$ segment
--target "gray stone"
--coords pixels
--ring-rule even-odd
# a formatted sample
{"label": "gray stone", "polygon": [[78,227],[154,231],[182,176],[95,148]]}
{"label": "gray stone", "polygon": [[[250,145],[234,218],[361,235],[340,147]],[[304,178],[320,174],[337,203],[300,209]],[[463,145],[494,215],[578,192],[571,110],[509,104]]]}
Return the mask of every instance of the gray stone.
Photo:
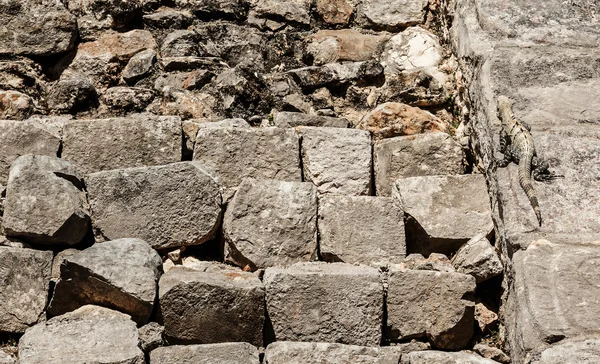
{"label": "gray stone", "polygon": [[298,262],[307,261],[315,257],[317,246],[317,191],[313,184],[309,183],[265,180],[244,179],[232,200],[228,204],[223,223],[223,232],[226,243],[226,259],[243,268],[252,270],[280,265],[285,266]]}
{"label": "gray stone", "polygon": [[166,343],[163,337],[164,330],[164,326],[161,325],[155,322],[151,322],[143,326],[138,329],[138,333],[140,342],[140,346],[142,350],[146,353],[148,353],[159,347],[166,345]]}
{"label": "gray stone", "polygon": [[353,264],[388,263],[397,263],[403,260],[406,254],[406,246],[404,226],[404,213],[391,198],[364,196],[349,196],[327,195],[319,198],[319,218],[318,223],[320,256],[326,261],[340,261]]}
{"label": "gray stone", "polygon": [[265,351],[265,358],[266,364],[302,364],[309,363],[332,364],[398,364],[401,356],[399,352],[394,352],[382,347],[370,347],[329,343],[299,342],[286,342],[278,341],[268,345]]}
{"label": "gray stone", "polygon": [[301,150],[304,176],[305,180],[315,184],[319,193],[326,194],[369,195],[371,191],[371,141],[368,132],[360,130],[348,129],[313,127],[300,127],[296,129],[302,138],[302,145]]}
{"label": "gray stone", "polygon": [[34,102],[31,97],[26,94],[16,91],[10,90],[6,91],[0,90],[0,119],[21,120],[28,118],[32,113],[34,109]]}
{"label": "gray stone", "polygon": [[83,185],[82,177],[75,166],[68,162],[56,157],[45,156],[25,155],[15,160],[10,170],[4,207],[3,226],[7,235],[33,244],[48,245],[73,245],[79,243],[87,233],[89,225],[89,207]]}
{"label": "gray stone", "polygon": [[17,360],[16,356],[9,352],[9,350],[14,350],[16,355],[17,348],[12,349],[12,347],[4,348],[0,348],[0,364],[16,364]]}
{"label": "gray stone", "polygon": [[194,162],[181,162],[162,166],[144,167],[114,170],[89,174],[86,180],[92,214],[92,224],[97,240],[111,240],[128,237],[137,237],[147,242],[155,249],[201,244],[213,238],[219,226],[221,218],[221,198],[219,186],[201,164]]}
{"label": "gray stone", "polygon": [[247,12],[249,1],[245,0],[175,0],[174,2],[177,7],[197,11],[202,13],[211,14],[211,16],[232,16],[240,19],[244,18]]}
{"label": "gray stone", "polygon": [[390,138],[376,141],[373,146],[373,158],[376,189],[377,196],[391,196],[393,185],[396,180],[402,177],[457,174],[462,174],[465,170],[465,157],[461,145],[446,133],[435,132]]}
{"label": "gray stone", "polygon": [[165,72],[178,71],[192,71],[198,69],[206,69],[212,71],[220,71],[227,67],[220,58],[214,57],[200,57],[189,56],[185,57],[164,57],[160,59],[160,64]]}
{"label": "gray stone", "polygon": [[355,9],[354,8],[355,2],[351,0],[316,0],[314,10],[324,23],[335,25],[347,25],[350,21]]}
{"label": "gray stone", "polygon": [[77,34],[76,17],[69,13],[61,2],[45,2],[37,0],[6,0],[0,6],[0,24],[4,25],[0,32],[0,55],[19,55],[48,56],[65,52],[73,48]]}
{"label": "gray stone", "polygon": [[333,87],[347,84],[352,81],[360,80],[364,82],[368,82],[381,77],[384,70],[380,63],[375,61],[366,61],[362,62],[330,63],[320,66],[311,66],[294,69],[287,72],[286,74],[292,75],[297,84],[304,90],[313,90],[322,87]]}
{"label": "gray stone", "polygon": [[130,28],[133,23],[139,20],[138,18],[141,11],[143,0],[124,1],[116,0],[78,0],[78,1],[68,1],[68,8],[71,13],[77,16],[77,22],[79,35],[84,40],[94,40],[104,32],[110,29],[120,30]]}
{"label": "gray stone", "polygon": [[426,0],[393,0],[389,1],[383,0],[362,0],[358,9],[358,22],[363,26],[376,28],[393,29],[401,28],[413,25],[424,23],[428,1]]}
{"label": "gray stone", "polygon": [[586,336],[576,339],[562,341],[546,349],[539,354],[539,356],[531,361],[532,364],[557,364],[570,363],[574,364],[579,363],[594,363],[600,361],[600,340],[597,335]]}
{"label": "gray stone", "polygon": [[266,268],[263,280],[265,286],[267,311],[273,326],[275,341],[308,341],[338,343],[354,345],[379,346],[381,339],[381,330],[383,315],[383,287],[378,271],[373,268],[342,263],[314,263],[299,263],[287,268]]}
{"label": "gray stone", "polygon": [[130,87],[118,86],[109,88],[102,94],[102,101],[110,110],[119,114],[125,114],[131,112],[138,112],[143,111],[154,98],[155,94],[153,90],[151,89],[136,87]]}
{"label": "gray stone", "polygon": [[163,40],[160,51],[162,57],[176,57],[197,56],[201,56],[199,47],[198,49],[199,37],[193,30],[175,30],[167,35]]}
{"label": "gray stone", "polygon": [[258,18],[270,18],[276,20],[280,20],[282,19],[287,22],[308,25],[310,22],[310,6],[311,4],[309,0],[257,0],[253,10]]}
{"label": "gray stone", "polygon": [[435,347],[447,350],[456,350],[467,347],[473,334],[474,324],[474,312],[475,304],[473,300],[476,286],[474,277],[459,273],[450,273],[419,270],[394,270],[389,273],[387,300],[387,326],[385,330],[386,335],[389,340],[400,340],[423,337],[427,337]]}
{"label": "gray stone", "polygon": [[68,257],[76,254],[80,252],[80,250],[72,248],[62,250],[55,255],[53,260],[51,272],[51,277],[53,282],[59,281],[60,277],[60,267],[63,261]]}
{"label": "gray stone", "polygon": [[168,87],[184,90],[196,90],[200,89],[211,81],[214,76],[213,72],[206,70],[194,70],[189,72],[179,72],[163,73],[156,78],[154,85],[154,90],[161,92],[165,92],[165,88]]}
{"label": "gray stone", "polygon": [[143,15],[144,26],[145,25],[151,28],[166,29],[181,29],[185,28],[193,22],[193,15],[188,11],[179,11],[172,9],[162,8],[158,11],[151,14]]}
{"label": "gray stone", "polygon": [[140,52],[134,55],[128,62],[121,74],[122,78],[129,84],[132,84],[149,74],[151,72],[157,57],[156,51],[152,49],[148,49]]}
{"label": "gray stone", "polygon": [[258,348],[246,343],[227,343],[196,345],[178,345],[160,348],[151,352],[149,361],[153,364],[186,364],[209,363],[232,364],[260,364]]}
{"label": "gray stone", "polygon": [[194,343],[247,342],[257,346],[262,346],[264,317],[264,289],[262,283],[255,274],[244,272],[240,270],[200,271],[184,267],[176,266],[163,275],[159,283],[159,293],[160,315],[165,328],[164,333],[170,343],[192,344]]}
{"label": "gray stone", "polygon": [[0,292],[0,332],[22,333],[29,327],[42,320],[45,311],[51,274],[51,267],[53,255],[51,251],[43,251],[24,248],[17,248],[0,246],[0,284],[2,288]]}
{"label": "gray stone", "polygon": [[182,121],[182,127],[184,136],[185,148],[184,153],[189,156],[193,156],[194,147],[196,142],[196,138],[199,130],[205,128],[237,127],[250,128],[250,126],[244,119],[238,118],[232,119],[224,119],[216,122],[212,122],[208,120],[194,119]]}
{"label": "gray stone", "polygon": [[182,134],[180,118],[173,116],[165,117],[146,114],[139,114],[121,118],[86,120],[74,120],[66,123],[63,132],[63,143],[62,158],[77,165],[82,172],[89,173],[111,169],[159,165],[181,161],[181,142]]}
{"label": "gray stone", "polygon": [[80,74],[71,74],[66,77],[62,78],[51,88],[47,97],[48,107],[52,110],[58,113],[67,113],[71,112],[84,111],[94,106],[97,101],[97,93],[95,87],[88,78]]}
{"label": "gray stone", "polygon": [[445,272],[456,272],[456,269],[452,265],[450,261],[446,255],[437,253],[431,253],[428,258],[423,257],[422,255],[417,253],[409,254],[402,263],[394,265],[394,267],[400,270],[404,269],[417,270],[423,270]]}
{"label": "gray stone", "polygon": [[55,317],[74,310],[82,306],[90,304],[101,305],[127,314],[140,325],[147,323],[153,310],[158,280],[162,272],[162,261],[158,253],[154,250],[143,240],[131,238],[125,238],[97,244],[73,255],[64,258],[60,268],[60,278],[56,284],[53,295],[48,308],[48,312]]}
{"label": "gray stone", "polygon": [[453,352],[431,351],[415,351],[402,356],[401,364],[497,364],[497,362],[489,359],[483,358],[479,355],[468,352]]}
{"label": "gray stone", "polygon": [[[504,353],[501,349],[480,343],[473,346],[473,350],[480,355],[485,358],[490,359],[503,364],[510,364],[511,362],[510,357]],[[565,363],[565,361],[561,361],[561,363]]]}
{"label": "gray stone", "polygon": [[341,61],[367,61],[377,56],[384,43],[389,39],[389,36],[383,35],[378,35],[364,34],[352,29],[343,29],[339,30],[320,30],[308,38],[307,50],[307,54],[313,58],[313,65],[321,65]]}
{"label": "gray stone", "polygon": [[503,265],[494,248],[483,234],[478,234],[461,247],[452,259],[452,263],[458,272],[471,275],[475,277],[478,284],[503,273]]}
{"label": "gray stone", "polygon": [[0,183],[4,184],[8,181],[9,170],[11,165],[15,159],[22,155],[28,154],[56,156],[60,146],[60,138],[58,134],[48,131],[43,125],[38,122],[32,121],[18,121],[0,120]]}
{"label": "gray stone", "polygon": [[407,240],[414,242],[416,250],[425,255],[435,252],[442,253],[449,253],[456,250],[474,236],[478,234],[488,235],[493,229],[490,204],[484,175],[471,175],[410,177],[398,179],[393,187],[392,196],[399,200],[402,208],[410,216],[406,224]]}
{"label": "gray stone", "polygon": [[298,137],[293,129],[269,128],[241,128],[230,127],[226,128],[209,128],[201,129],[197,135],[193,159],[202,163],[216,172],[220,183],[225,187],[236,187],[247,177],[258,179],[274,179],[288,181],[301,181],[300,160],[298,151],[299,147]]}
{"label": "gray stone", "polygon": [[144,354],[138,347],[138,335],[135,323],[129,319],[129,316],[122,313],[98,306],[88,305],[61,316],[56,317],[28,329],[19,341],[19,362],[23,364],[39,364],[43,363],[70,364],[98,363],[115,364],[125,363],[132,364],[145,364]]}
{"label": "gray stone", "polygon": [[285,128],[301,126],[330,127],[347,128],[349,125],[349,121],[343,118],[338,118],[306,114],[297,112],[277,112],[274,117],[273,122],[275,126]]}

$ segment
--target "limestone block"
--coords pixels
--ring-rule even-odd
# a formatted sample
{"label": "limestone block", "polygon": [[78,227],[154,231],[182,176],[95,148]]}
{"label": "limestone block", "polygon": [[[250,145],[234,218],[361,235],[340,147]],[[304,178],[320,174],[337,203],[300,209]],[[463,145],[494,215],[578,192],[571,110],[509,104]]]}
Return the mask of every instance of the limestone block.
{"label": "limestone block", "polygon": [[340,30],[319,30],[308,38],[307,53],[313,57],[313,64],[320,65],[341,61],[367,61],[377,56],[384,44],[389,38],[389,36],[364,34],[352,29],[342,29]]}
{"label": "limestone block", "polygon": [[368,265],[375,262],[384,263],[397,263],[403,260],[406,255],[406,246],[404,226],[404,213],[391,198],[364,196],[351,196],[327,195],[319,198],[319,218],[318,222],[319,238],[319,247],[322,258],[327,261],[340,261],[348,263]]}
{"label": "limestone block", "polygon": [[257,0],[253,10],[257,18],[272,18],[278,20],[283,19],[287,22],[308,25],[310,22],[310,10],[311,2],[308,0]]}
{"label": "limestone block", "polygon": [[313,184],[309,183],[245,179],[228,205],[223,222],[223,231],[226,242],[226,259],[245,269],[253,270],[273,266],[285,266],[298,262],[307,261],[315,257],[317,245],[317,191]]}
{"label": "limestone block", "polygon": [[53,296],[48,307],[48,311],[51,315],[56,316],[72,311],[84,305],[93,304],[111,308],[127,314],[140,325],[148,322],[154,306],[158,280],[162,272],[162,261],[158,253],[143,240],[131,238],[125,238],[94,245],[76,254],[64,258],[60,268],[60,278],[56,284]]}
{"label": "limestone block", "polygon": [[240,343],[226,343],[195,345],[177,345],[159,348],[150,353],[150,362],[153,364],[182,364],[205,363],[236,364],[260,364],[258,349],[247,343],[238,342]]}
{"label": "limestone block", "polygon": [[83,187],[83,179],[74,165],[56,157],[45,156],[25,155],[15,160],[10,170],[4,206],[3,226],[7,235],[33,244],[46,245],[59,245],[63,244],[72,245],[79,243],[87,233],[89,225],[89,207]]}
{"label": "limestone block", "polygon": [[276,341],[308,341],[370,346],[379,346],[381,339],[381,329],[383,314],[383,288],[378,271],[373,268],[342,263],[332,263],[315,262],[311,263],[299,263],[287,268],[266,268],[263,280],[265,286],[267,311],[273,326]]}
{"label": "limestone block", "polygon": [[461,247],[452,259],[452,263],[458,272],[471,275],[475,277],[478,284],[503,273],[503,266],[494,248],[482,233],[474,237]]}
{"label": "limestone block", "polygon": [[600,342],[596,335],[592,335],[588,337],[585,336],[577,339],[561,341],[541,352],[538,358],[532,360],[532,364],[551,364],[574,363],[593,363],[600,360]]}
{"label": "limestone block", "polygon": [[427,0],[362,0],[358,10],[358,21],[362,26],[375,28],[394,29],[423,23],[425,20],[426,9],[428,4]]}
{"label": "limestone block", "polygon": [[302,145],[301,150],[304,175],[305,180],[315,184],[319,193],[325,194],[369,195],[371,190],[371,142],[369,134],[364,131],[353,129],[327,128],[317,127],[300,127],[296,129],[302,138]]}
{"label": "limestone block", "polygon": [[19,341],[19,362],[23,364],[53,363],[58,364],[73,364],[96,363],[117,364],[121,363],[140,364],[145,364],[144,354],[138,347],[138,335],[136,325],[128,316],[122,313],[98,306],[88,305],[61,316],[56,317],[28,329]]}
{"label": "limestone block", "polygon": [[148,50],[141,51],[132,56],[123,70],[121,75],[124,80],[129,84],[133,84],[138,80],[150,73],[155,62],[157,57],[157,52],[153,49],[146,49]]}
{"label": "limestone block", "polygon": [[273,122],[275,126],[283,128],[302,126],[325,127],[332,127],[347,128],[349,125],[349,121],[343,118],[339,118],[315,115],[306,114],[298,112],[278,112],[274,117]]}
{"label": "limestone block", "polygon": [[387,306],[387,320],[386,335],[389,340],[399,340],[422,337],[427,337],[435,347],[447,350],[455,350],[467,347],[473,334],[475,304],[473,300],[476,286],[475,279],[470,276],[459,273],[450,273],[420,270],[394,270],[390,272],[388,283]]}
{"label": "limestone block", "polygon": [[240,270],[200,271],[184,267],[176,266],[163,275],[159,283],[159,293],[160,315],[165,328],[164,333],[170,343],[192,344],[196,343],[247,342],[257,346],[262,346],[264,317],[264,289],[262,283],[255,274],[244,272]]}
{"label": "limestone block", "polygon": [[497,364],[497,362],[469,352],[453,352],[431,351],[415,351],[402,356],[401,364]]}
{"label": "limestone block", "polygon": [[24,248],[17,248],[0,246],[0,281],[2,289],[0,289],[0,332],[22,333],[29,327],[36,324],[44,314],[48,293],[53,255],[51,251],[43,251]]}
{"label": "limestone block", "polygon": [[323,87],[332,87],[343,85],[347,85],[349,82],[359,80],[363,82],[369,82],[380,79],[384,70],[380,63],[373,60],[368,61],[339,63],[330,63],[320,66],[310,66],[289,70],[286,74],[291,75],[296,83],[305,91],[314,90]]}
{"label": "limestone block", "polygon": [[221,198],[219,186],[198,162],[181,162],[162,166],[144,167],[114,170],[94,173],[87,176],[86,180],[92,215],[92,225],[98,241],[130,237],[137,237],[147,242],[155,249],[201,244],[213,238],[219,226],[221,218]]}
{"label": "limestone block", "polygon": [[329,343],[301,342],[291,342],[280,341],[269,344],[265,351],[265,356],[266,364],[301,364],[310,363],[333,364],[395,364],[399,363],[401,353],[390,351],[390,347],[370,347]]}

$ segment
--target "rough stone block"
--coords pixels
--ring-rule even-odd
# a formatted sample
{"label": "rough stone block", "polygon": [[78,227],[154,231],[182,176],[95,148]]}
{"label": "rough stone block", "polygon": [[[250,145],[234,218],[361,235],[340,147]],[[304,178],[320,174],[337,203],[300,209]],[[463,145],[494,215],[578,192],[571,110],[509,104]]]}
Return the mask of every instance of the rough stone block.
{"label": "rough stone block", "polygon": [[375,262],[384,263],[398,263],[406,257],[406,246],[404,226],[404,213],[392,198],[364,196],[349,196],[327,195],[319,198],[319,217],[318,224],[320,253],[325,261],[340,261],[348,263],[368,265]]}
{"label": "rough stone block", "polygon": [[138,329],[138,333],[140,342],[140,346],[143,351],[147,353],[159,347],[166,345],[163,335],[165,327],[155,322],[150,322],[143,326]]}
{"label": "rough stone block", "polygon": [[315,127],[297,127],[298,132],[302,139],[302,144],[301,148],[304,177],[307,181],[313,182],[317,187],[318,192],[324,194],[369,195],[371,190],[371,141],[368,132],[354,129],[327,128]]}
{"label": "rough stone block", "polygon": [[325,23],[335,25],[347,25],[349,22],[354,11],[354,2],[350,0],[315,0],[315,12]]}
{"label": "rough stone block", "polygon": [[278,127],[287,128],[301,126],[330,127],[347,128],[349,125],[349,121],[345,119],[341,118],[329,117],[316,115],[312,115],[296,112],[278,112],[274,117],[273,124]]}
{"label": "rough stone block", "polygon": [[239,187],[235,195],[228,205],[223,222],[223,231],[226,242],[226,258],[243,268],[252,270],[280,265],[286,266],[301,261],[307,261],[315,256],[317,243],[317,192],[315,187],[310,183],[246,179]]}
{"label": "rough stone block", "polygon": [[589,337],[584,337],[576,339],[562,341],[542,351],[539,356],[531,361],[532,364],[539,364],[588,363],[597,363],[600,359],[600,342],[597,337],[597,335],[592,335]]}
{"label": "rough stone block", "polygon": [[388,283],[387,306],[387,320],[386,335],[389,340],[401,340],[427,337],[435,347],[448,350],[455,350],[467,347],[473,334],[475,304],[473,300],[476,286],[475,279],[471,276],[459,273],[450,273],[420,270],[394,270],[390,272]]}
{"label": "rough stone block", "polygon": [[338,343],[355,345],[376,346],[380,344],[383,313],[383,287],[378,271],[373,268],[342,263],[299,263],[287,268],[267,268],[263,280],[265,286],[267,311],[273,326],[276,341],[308,341]]}
{"label": "rough stone block", "polygon": [[374,143],[373,151],[376,192],[378,196],[391,196],[393,185],[398,178],[405,177],[436,175],[460,174],[464,173],[464,153],[460,144],[449,135],[445,133],[435,132],[379,140]]}
{"label": "rough stone block", "polygon": [[497,362],[469,352],[453,352],[431,351],[415,351],[402,356],[401,364],[497,364]]}
{"label": "rough stone block", "polygon": [[426,9],[428,4],[428,0],[393,0],[389,1],[383,0],[362,0],[358,10],[358,22],[363,26],[377,28],[391,29],[402,28],[413,25],[424,23],[425,19]]}
{"label": "rough stone block", "polygon": [[51,251],[42,251],[24,248],[17,248],[0,246],[0,281],[2,289],[0,289],[0,332],[22,333],[29,327],[36,324],[43,315],[46,305],[51,273],[51,267],[53,255]]}
{"label": "rough stone block", "polygon": [[3,226],[7,235],[33,244],[44,245],[73,245],[79,243],[88,232],[89,222],[89,207],[83,187],[83,181],[75,166],[68,162],[56,157],[45,156],[25,155],[15,160],[11,168],[6,193],[6,199],[4,206]]}
{"label": "rough stone block", "polygon": [[376,35],[364,34],[352,29],[342,29],[340,30],[320,30],[308,38],[307,53],[313,57],[313,64],[320,65],[341,61],[366,61],[371,59],[378,55],[383,44],[390,37],[385,35]]}
{"label": "rough stone block", "polygon": [[288,22],[307,25],[310,23],[310,8],[311,2],[308,0],[257,0],[253,11],[257,17],[262,18],[283,19]]}
{"label": "rough stone block", "polygon": [[176,266],[163,275],[159,283],[159,293],[160,315],[165,327],[164,333],[170,343],[192,344],[196,343],[247,342],[257,346],[262,346],[264,317],[264,289],[262,283],[255,274],[232,269],[226,270],[200,271],[184,267]]}
{"label": "rough stone block", "polygon": [[148,322],[154,306],[158,280],[162,272],[162,261],[158,253],[143,240],[131,238],[115,240],[94,245],[76,254],[64,258],[60,268],[61,273],[48,308],[50,314],[56,316],[69,312],[88,304],[102,305],[130,315],[135,322],[141,325]]}
{"label": "rough stone block", "polygon": [[302,364],[309,363],[332,364],[398,364],[401,356],[401,352],[395,352],[382,347],[370,347],[329,343],[299,342],[285,342],[280,341],[269,344],[265,351],[265,358],[266,364]]}
{"label": "rough stone block", "polygon": [[[453,252],[475,235],[480,234],[488,235],[493,229],[490,204],[484,175],[471,175],[410,177],[398,179],[393,188],[392,195],[399,200],[401,206],[406,214],[410,215],[406,225],[407,238],[409,251],[415,251],[427,255],[433,252],[444,253]],[[414,244],[411,250],[410,244]]]}
{"label": "rough stone block", "polygon": [[273,179],[289,181],[301,181],[301,176],[299,156],[299,143],[298,138],[293,129],[267,128],[256,129],[248,128],[226,127],[228,128],[208,128],[200,130],[197,135],[193,159],[198,161],[216,171],[220,183],[225,187],[236,187],[247,177],[258,179]]}
{"label": "rough stone block", "polygon": [[19,363],[26,364],[53,363],[58,364],[91,363],[121,364],[120,363],[145,364],[144,354],[138,347],[138,335],[136,324],[125,314],[98,306],[88,305],[67,314],[53,318],[28,329],[19,341]]}
{"label": "rough stone block", "polygon": [[66,123],[63,132],[63,143],[62,158],[74,163],[85,173],[91,173],[105,170],[166,164],[180,161],[182,152],[181,142],[182,136],[181,121],[179,117],[166,117],[141,114],[122,118],[117,118],[93,120],[74,120]]}
{"label": "rough stone block", "polygon": [[0,90],[0,119],[21,120],[25,119],[31,115],[34,110],[34,100],[29,95],[13,90]]}
{"label": "rough stone block", "polygon": [[137,237],[149,243],[153,248],[158,249],[187,245],[199,245],[213,238],[221,220],[221,196],[218,185],[198,162],[181,162],[168,165],[122,169],[93,173],[86,177],[87,188],[92,212],[92,224],[97,240],[110,240],[129,237]]}
{"label": "rough stone block", "polygon": [[178,345],[159,348],[150,353],[150,362],[153,364],[183,364],[206,363],[235,364],[260,364],[258,349],[247,343],[220,343],[218,344],[192,345]]}
{"label": "rough stone block", "polygon": [[476,278],[478,284],[503,273],[503,265],[494,248],[483,234],[479,234],[470,240],[460,248],[456,254],[452,259],[452,263],[458,272],[471,275]]}

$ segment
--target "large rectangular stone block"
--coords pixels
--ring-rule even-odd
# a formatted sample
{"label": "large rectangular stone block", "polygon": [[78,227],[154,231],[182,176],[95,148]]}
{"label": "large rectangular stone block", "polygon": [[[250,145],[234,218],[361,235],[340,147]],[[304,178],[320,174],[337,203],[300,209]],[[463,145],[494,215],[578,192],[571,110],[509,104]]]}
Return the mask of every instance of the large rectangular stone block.
{"label": "large rectangular stone block", "polygon": [[266,364],[304,364],[308,363],[331,364],[398,364],[401,356],[400,351],[394,351],[392,347],[370,347],[329,343],[301,342],[285,342],[280,341],[269,344],[265,351],[265,358]]}
{"label": "large rectangular stone block", "polygon": [[219,343],[217,344],[193,345],[176,345],[157,348],[150,353],[150,363],[155,364],[188,364],[205,363],[234,364],[260,364],[258,349],[252,345],[247,343]]}

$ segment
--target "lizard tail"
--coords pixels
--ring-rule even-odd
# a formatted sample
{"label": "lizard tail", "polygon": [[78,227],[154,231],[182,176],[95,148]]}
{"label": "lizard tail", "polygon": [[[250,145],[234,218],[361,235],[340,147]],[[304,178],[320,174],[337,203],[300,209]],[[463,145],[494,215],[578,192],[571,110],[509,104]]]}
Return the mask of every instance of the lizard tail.
{"label": "lizard tail", "polygon": [[522,188],[526,194],[534,211],[540,227],[542,224],[542,219],[538,201],[534,190],[532,182],[531,169],[531,163],[533,156],[529,156],[528,158],[521,158],[518,169],[519,182]]}

